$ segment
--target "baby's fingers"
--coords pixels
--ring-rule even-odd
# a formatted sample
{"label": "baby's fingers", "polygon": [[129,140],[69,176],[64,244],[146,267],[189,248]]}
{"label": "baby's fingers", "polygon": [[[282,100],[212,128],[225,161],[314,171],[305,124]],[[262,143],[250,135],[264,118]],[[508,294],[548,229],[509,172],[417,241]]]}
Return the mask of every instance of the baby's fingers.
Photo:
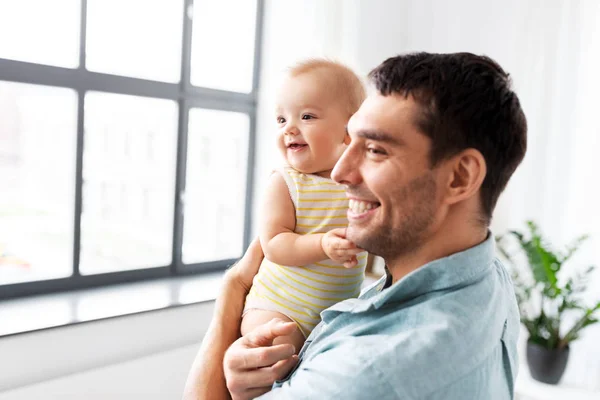
{"label": "baby's fingers", "polygon": [[348,250],[350,249],[357,250],[357,252],[361,252],[365,250],[358,247],[357,247],[355,243],[349,240],[345,239],[340,239],[338,243],[338,248],[342,250]]}
{"label": "baby's fingers", "polygon": [[338,252],[339,256],[347,258],[349,258],[363,252],[365,250],[358,248],[349,248],[347,249],[339,249]]}
{"label": "baby's fingers", "polygon": [[357,266],[358,265],[358,261],[356,256],[352,256],[350,259],[343,263],[343,266],[346,268],[353,268]]}
{"label": "baby's fingers", "polygon": [[333,256],[332,259],[338,263],[343,264],[347,262],[351,261],[354,259],[356,259],[356,255],[362,251],[355,249],[349,249],[347,250],[337,250]]}

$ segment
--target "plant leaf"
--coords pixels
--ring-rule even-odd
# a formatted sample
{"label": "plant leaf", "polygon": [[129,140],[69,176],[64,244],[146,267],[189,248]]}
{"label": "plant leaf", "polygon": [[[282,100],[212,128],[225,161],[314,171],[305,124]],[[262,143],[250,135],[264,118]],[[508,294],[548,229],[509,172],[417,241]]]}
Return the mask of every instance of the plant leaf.
{"label": "plant leaf", "polygon": [[584,314],[574,325],[571,329],[558,344],[558,348],[562,348],[566,346],[570,342],[574,340],[578,337],[579,332],[586,327],[598,322],[598,319],[594,318],[593,315],[600,307],[600,301],[595,307],[587,309]]}
{"label": "plant leaf", "polygon": [[537,225],[532,221],[527,221],[531,236],[530,240],[526,240],[523,234],[516,231],[510,231],[511,234],[516,237],[519,243],[523,249],[527,258],[535,280],[544,284],[544,291],[547,296],[553,298],[557,297],[560,291],[557,285],[557,278],[556,274],[560,269],[561,265],[557,256],[547,249],[543,244],[543,239],[540,234]]}
{"label": "plant leaf", "polygon": [[570,259],[574,253],[578,250],[582,243],[588,239],[590,235],[582,235],[574,240],[571,244],[566,247],[566,253],[560,256],[560,260],[562,264],[563,263]]}

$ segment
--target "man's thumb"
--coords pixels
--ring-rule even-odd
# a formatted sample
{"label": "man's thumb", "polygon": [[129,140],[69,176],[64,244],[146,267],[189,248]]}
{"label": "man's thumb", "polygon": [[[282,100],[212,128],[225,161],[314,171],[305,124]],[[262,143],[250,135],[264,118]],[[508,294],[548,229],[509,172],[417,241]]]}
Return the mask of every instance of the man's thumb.
{"label": "man's thumb", "polygon": [[297,328],[295,322],[286,322],[280,319],[276,318],[270,321],[266,324],[260,326],[249,332],[246,336],[247,341],[252,345],[260,347],[272,345],[275,338],[282,336],[287,336],[293,333]]}

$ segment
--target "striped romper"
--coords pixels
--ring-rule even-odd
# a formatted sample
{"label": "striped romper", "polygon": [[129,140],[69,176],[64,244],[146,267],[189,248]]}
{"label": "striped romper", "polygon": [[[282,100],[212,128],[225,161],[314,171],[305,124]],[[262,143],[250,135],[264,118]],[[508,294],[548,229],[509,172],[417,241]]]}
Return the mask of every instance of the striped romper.
{"label": "striped romper", "polygon": [[[299,266],[284,266],[273,263],[265,258],[262,263],[247,297],[244,312],[254,308],[280,312],[296,322],[306,338],[320,321],[320,312],[339,301],[358,296],[364,276],[368,253],[364,252],[357,255],[358,265],[354,268],[349,269],[329,259],[309,265]],[[296,224],[294,232],[303,235],[326,232],[332,229],[347,227],[348,200],[343,188],[330,179],[298,172],[289,166],[277,171],[281,174],[287,184],[296,211]]]}

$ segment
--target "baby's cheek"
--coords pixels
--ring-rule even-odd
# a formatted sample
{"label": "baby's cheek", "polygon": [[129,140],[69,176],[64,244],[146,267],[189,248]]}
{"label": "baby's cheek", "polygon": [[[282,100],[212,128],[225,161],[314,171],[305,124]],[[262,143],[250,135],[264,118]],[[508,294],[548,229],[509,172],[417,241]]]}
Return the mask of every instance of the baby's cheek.
{"label": "baby's cheek", "polygon": [[285,144],[280,140],[278,140],[277,143],[277,148],[278,152],[283,158],[283,159],[287,160],[287,154]]}

